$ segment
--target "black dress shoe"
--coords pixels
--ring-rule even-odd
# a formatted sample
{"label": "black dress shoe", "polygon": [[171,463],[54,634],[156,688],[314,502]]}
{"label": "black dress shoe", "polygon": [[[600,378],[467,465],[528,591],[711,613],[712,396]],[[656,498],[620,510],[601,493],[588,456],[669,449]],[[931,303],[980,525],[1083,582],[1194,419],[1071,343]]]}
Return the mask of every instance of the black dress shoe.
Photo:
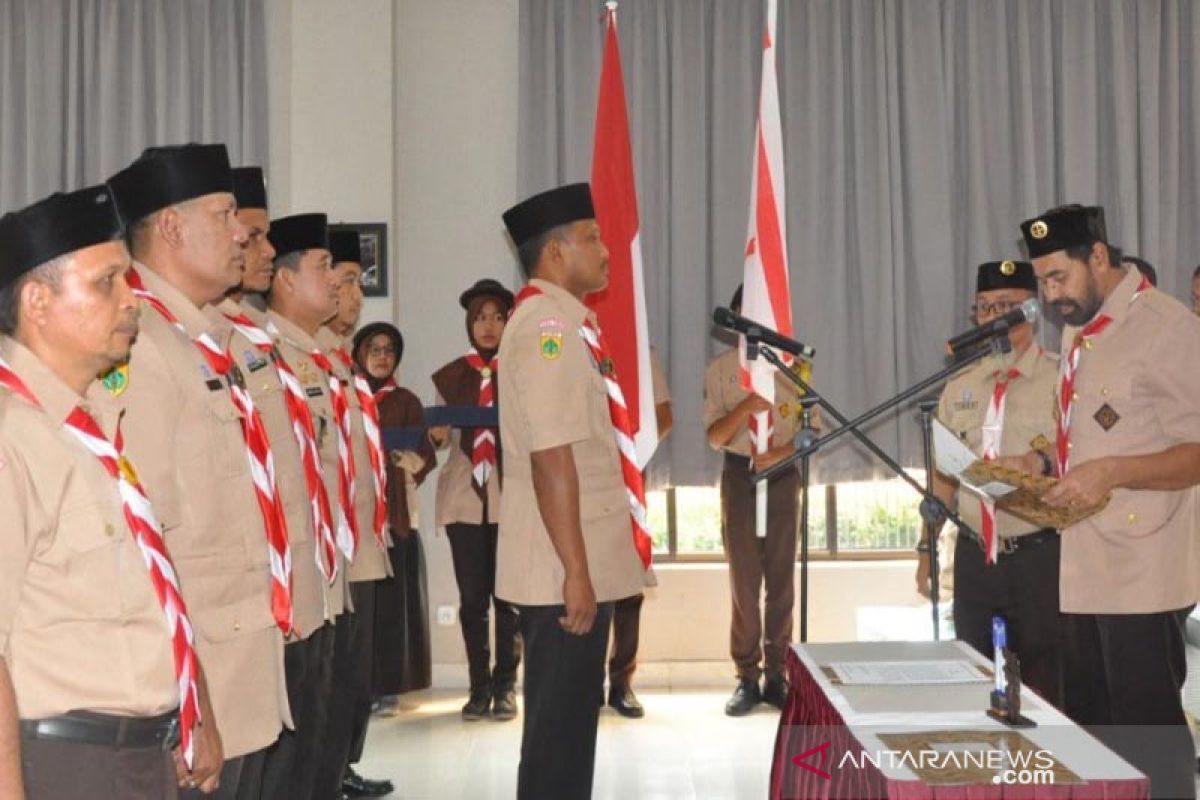
{"label": "black dress shoe", "polygon": [[462,718],[466,721],[479,721],[488,715],[491,705],[492,696],[490,688],[481,688],[479,689],[472,689],[468,701],[462,708]]}
{"label": "black dress shoe", "polygon": [[515,695],[515,690],[511,688],[496,690],[492,701],[492,718],[498,721],[506,721],[514,719],[518,713],[517,705]]}
{"label": "black dress shoe", "polygon": [[725,713],[730,716],[740,717],[749,713],[762,699],[757,680],[741,679],[729,701],[726,702]]}
{"label": "black dress shoe", "polygon": [[607,704],[614,709],[622,716],[628,718],[642,718],[645,713],[643,707],[630,687],[618,685],[612,685],[609,691]]}
{"label": "black dress shoe", "polygon": [[372,780],[364,778],[348,766],[346,770],[342,785],[342,792],[349,798],[366,797],[381,797],[390,794],[395,790],[391,780]]}
{"label": "black dress shoe", "polygon": [[788,684],[780,675],[779,677],[767,678],[764,683],[762,691],[762,700],[767,703],[782,711],[787,702],[788,692]]}

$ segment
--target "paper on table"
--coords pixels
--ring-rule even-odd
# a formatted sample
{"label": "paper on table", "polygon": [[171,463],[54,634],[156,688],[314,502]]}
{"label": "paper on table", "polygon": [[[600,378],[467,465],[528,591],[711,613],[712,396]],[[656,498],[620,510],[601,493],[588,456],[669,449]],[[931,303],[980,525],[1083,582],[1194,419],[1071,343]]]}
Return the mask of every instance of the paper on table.
{"label": "paper on table", "polygon": [[926,661],[905,661],[833,662],[826,666],[826,672],[835,682],[844,685],[907,685],[956,684],[989,681],[992,677],[977,665],[965,660],[930,660]]}

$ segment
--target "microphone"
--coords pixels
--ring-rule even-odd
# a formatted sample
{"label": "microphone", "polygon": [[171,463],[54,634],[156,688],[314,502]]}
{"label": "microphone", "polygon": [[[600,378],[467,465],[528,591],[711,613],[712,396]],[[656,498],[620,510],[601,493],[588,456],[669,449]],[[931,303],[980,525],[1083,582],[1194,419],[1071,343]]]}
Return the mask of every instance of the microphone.
{"label": "microphone", "polygon": [[750,319],[739,315],[724,307],[717,307],[713,313],[713,322],[719,327],[750,336],[761,343],[810,361],[815,357],[815,350],[811,347],[785,336]]}
{"label": "microphone", "polygon": [[985,341],[1007,334],[1012,327],[1033,320],[1038,314],[1040,307],[1037,298],[1030,298],[1000,317],[955,336],[946,342],[947,355],[955,355]]}

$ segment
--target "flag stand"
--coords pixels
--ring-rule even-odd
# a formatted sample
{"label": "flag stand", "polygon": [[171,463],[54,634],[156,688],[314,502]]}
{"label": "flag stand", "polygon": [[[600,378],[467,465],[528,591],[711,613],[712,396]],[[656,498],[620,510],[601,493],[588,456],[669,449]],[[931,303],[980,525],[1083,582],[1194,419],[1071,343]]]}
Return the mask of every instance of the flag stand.
{"label": "flag stand", "polygon": [[[860,430],[860,426],[886,412],[901,405],[935,385],[942,383],[956,373],[990,354],[1010,352],[1011,346],[1007,337],[998,337],[950,365],[852,420],[848,420],[835,407],[785,364],[770,347],[762,346],[758,348],[758,355],[771,364],[800,390],[805,396],[824,409],[841,427],[814,440],[808,446],[800,448],[770,468],[750,476],[753,482],[765,481],[800,461],[800,469],[804,469],[804,462],[822,447],[847,433],[851,434],[923,498],[921,506],[923,516],[926,509],[936,510],[943,522],[949,520],[958,526],[959,533],[980,540],[980,535],[964,522],[927,488],[906,472],[900,464]],[[747,341],[759,345],[761,341],[761,331],[751,330],[746,333]],[[802,615],[801,628],[806,634],[806,620]],[[927,472],[927,482],[932,480],[931,472]],[[937,632],[938,623],[935,617],[935,636]],[[806,615],[807,609],[802,607],[802,614]]]}

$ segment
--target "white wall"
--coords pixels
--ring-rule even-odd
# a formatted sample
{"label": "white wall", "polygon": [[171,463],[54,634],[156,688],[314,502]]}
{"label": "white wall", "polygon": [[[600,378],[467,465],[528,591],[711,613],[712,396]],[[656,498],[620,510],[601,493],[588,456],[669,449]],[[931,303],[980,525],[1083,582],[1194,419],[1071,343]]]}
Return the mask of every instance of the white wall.
{"label": "white wall", "polygon": [[[516,199],[518,12],[516,0],[268,0],[271,149],[268,167],[273,216],[316,210],[326,211],[332,220],[390,222],[391,298],[367,302],[362,321],[387,318],[397,323],[407,339],[400,381],[431,401],[430,373],[465,350],[465,332],[457,295],[477,279],[490,276],[514,285],[516,266],[499,216]],[[723,565],[660,566],[659,585],[643,608],[640,684],[672,679],[652,662],[685,661],[708,665],[713,679],[724,680],[733,673],[728,661],[729,592],[727,571]],[[913,603],[912,561],[875,564],[825,564],[813,567],[810,639],[853,639],[857,630],[857,611],[861,606]],[[431,615],[439,605],[458,604],[447,540],[432,530],[432,480],[422,495],[422,530],[427,556]],[[465,685],[464,655],[458,628],[432,626],[436,682],[447,685]]]}

